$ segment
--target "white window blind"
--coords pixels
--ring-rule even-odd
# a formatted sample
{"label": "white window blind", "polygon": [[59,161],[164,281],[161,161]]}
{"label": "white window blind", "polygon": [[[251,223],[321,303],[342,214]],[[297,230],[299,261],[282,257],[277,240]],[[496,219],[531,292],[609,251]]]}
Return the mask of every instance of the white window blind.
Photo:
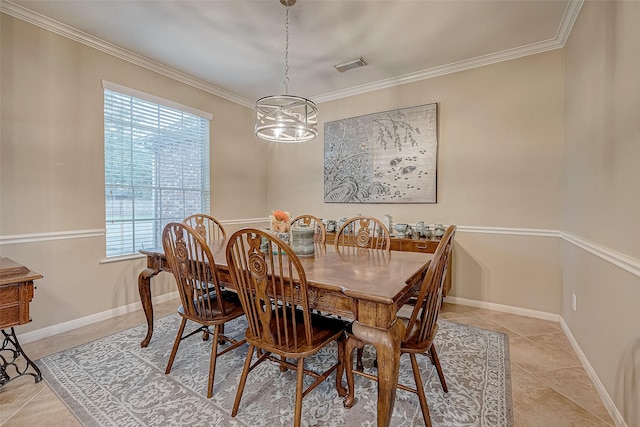
{"label": "white window blind", "polygon": [[161,233],[167,222],[183,220],[189,213],[209,213],[210,199],[209,166],[209,138],[210,118],[182,110],[177,105],[168,101],[159,104],[159,99],[130,90],[115,91],[121,88],[104,81],[105,194],[106,216],[106,256],[113,257],[138,253],[139,249],[161,247]]}

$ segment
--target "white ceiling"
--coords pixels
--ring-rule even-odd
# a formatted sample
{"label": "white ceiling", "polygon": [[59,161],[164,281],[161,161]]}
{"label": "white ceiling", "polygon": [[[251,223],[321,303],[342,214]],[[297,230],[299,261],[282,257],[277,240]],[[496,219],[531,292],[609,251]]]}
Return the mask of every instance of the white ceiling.
{"label": "white ceiling", "polygon": [[[319,102],[563,47],[583,0],[299,0],[290,10],[289,63],[289,93]],[[262,96],[284,93],[285,7],[277,0],[0,0],[0,10],[7,13],[249,107]],[[332,66],[362,56],[370,65],[341,73]]]}

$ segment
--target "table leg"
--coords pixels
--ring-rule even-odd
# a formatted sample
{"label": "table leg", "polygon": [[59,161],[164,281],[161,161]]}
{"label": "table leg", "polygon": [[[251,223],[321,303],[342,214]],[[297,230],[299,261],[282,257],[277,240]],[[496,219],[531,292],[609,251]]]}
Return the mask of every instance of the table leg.
{"label": "table leg", "polygon": [[[25,353],[21,347],[13,327],[12,326],[9,333],[3,329],[1,331],[4,336],[2,346],[0,349],[0,387],[12,380],[23,375],[30,375],[34,377],[36,384],[42,380],[42,375],[40,370]],[[8,371],[16,374],[12,378]],[[30,370],[35,372],[28,372]],[[26,362],[25,364],[22,359]]]}
{"label": "table leg", "polygon": [[405,333],[405,326],[402,321],[396,320],[388,330],[380,329],[372,327],[362,324],[357,321],[353,323],[352,331],[355,336],[365,342],[372,344],[376,349],[378,377],[378,391],[377,424],[380,427],[387,427],[391,425],[391,419],[396,393],[396,388],[398,383],[400,354],[400,346],[401,340]]}
{"label": "table leg", "polygon": [[150,287],[151,278],[158,274],[159,270],[148,268],[146,268],[139,274],[138,281],[139,294],[147,322],[148,331],[145,337],[141,343],[141,347],[147,347],[151,339],[153,332],[153,310]]}

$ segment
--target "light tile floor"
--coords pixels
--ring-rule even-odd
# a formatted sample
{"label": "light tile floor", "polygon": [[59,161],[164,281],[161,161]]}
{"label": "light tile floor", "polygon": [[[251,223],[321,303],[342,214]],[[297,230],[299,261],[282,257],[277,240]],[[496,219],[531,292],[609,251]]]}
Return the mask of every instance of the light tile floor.
{"label": "light tile floor", "polygon": [[[482,309],[444,303],[440,318],[473,326],[503,332],[509,335],[514,427],[613,426],[613,422],[558,323]],[[0,425],[8,427],[19,426],[38,426],[67,427],[80,425],[72,414],[43,381],[36,385],[30,376],[17,379],[0,388]],[[28,344],[22,346],[32,360],[144,323],[144,317],[141,310]],[[176,300],[155,305],[154,312],[157,318],[174,312],[179,304]]]}

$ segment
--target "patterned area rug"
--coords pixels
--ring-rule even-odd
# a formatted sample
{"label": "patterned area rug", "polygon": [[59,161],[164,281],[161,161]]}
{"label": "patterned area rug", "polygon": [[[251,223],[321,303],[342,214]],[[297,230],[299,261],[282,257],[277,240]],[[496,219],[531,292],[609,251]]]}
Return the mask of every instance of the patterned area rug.
{"label": "patterned area rug", "polygon": [[[40,359],[37,363],[45,380],[83,424],[89,426],[268,426],[293,424],[295,393],[295,371],[280,372],[276,364],[265,362],[249,374],[238,415],[232,419],[230,413],[247,349],[245,345],[218,358],[213,399],[205,399],[211,341],[203,342],[200,336],[194,336],[182,342],[170,374],[165,376],[164,371],[179,324],[179,316],[175,314],[157,320],[152,341],[148,348],[141,348],[139,343],[146,332],[146,324]],[[513,426],[508,349],[508,337],[503,334],[440,320],[436,344],[449,389],[447,395],[443,392],[435,369],[426,356],[419,356],[428,403],[434,426]],[[303,398],[303,426],[376,426],[377,384],[360,376],[355,377],[356,401],[352,409],[345,409],[335,389],[334,375]],[[395,427],[424,425],[416,394],[398,390],[391,424]],[[306,361],[306,366],[315,369],[333,363],[338,349],[333,345]],[[247,323],[242,318],[225,325],[228,336],[242,338]],[[401,359],[400,382],[414,386],[409,358],[404,355]],[[373,349],[365,346],[364,367],[373,365],[374,356]]]}

